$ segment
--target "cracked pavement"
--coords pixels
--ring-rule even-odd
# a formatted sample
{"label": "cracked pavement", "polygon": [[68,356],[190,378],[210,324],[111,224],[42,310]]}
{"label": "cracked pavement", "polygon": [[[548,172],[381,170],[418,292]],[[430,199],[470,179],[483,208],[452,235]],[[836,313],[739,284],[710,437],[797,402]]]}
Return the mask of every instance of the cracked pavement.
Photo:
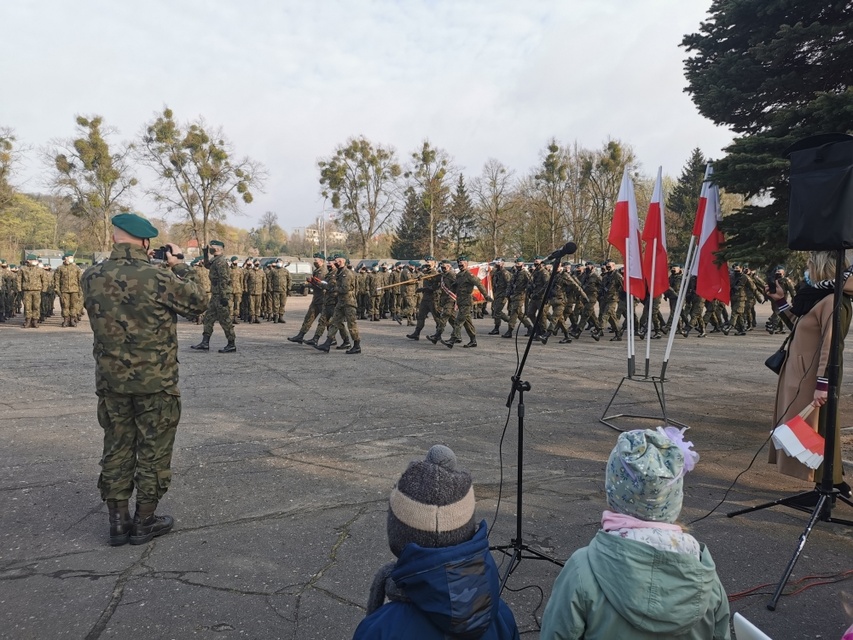
{"label": "cracked pavement", "polygon": [[[480,346],[476,350],[447,349],[405,339],[406,328],[389,321],[360,323],[364,354],[323,353],[285,341],[298,328],[307,300],[290,298],[286,324],[237,325],[237,354],[216,354],[225,339],[217,328],[208,354],[189,351],[202,329],[184,321],[179,326],[183,412],[173,460],[174,481],[159,510],[176,517],[174,531],[143,546],[107,546],[107,515],[96,488],[102,434],[96,420],[91,334],[85,321],[76,329],[61,329],[55,317],[37,331],[0,324],[3,353],[0,390],[0,638],[230,638],[336,639],[350,637],[362,616],[373,572],[392,559],[384,533],[388,491],[410,460],[420,458],[436,441],[448,444],[474,476],[478,519],[494,522],[491,544],[509,544],[516,533],[516,410],[505,407],[516,359],[515,342],[487,335],[491,321],[477,321]],[[568,345],[534,345],[523,376],[533,387],[525,396],[523,540],[532,547],[562,560],[592,539],[603,507],[603,468],[617,433],[597,421],[625,371],[625,343],[594,342],[587,337]],[[782,340],[757,331],[745,337],[678,338],[668,370],[668,415],[692,426],[689,435],[703,459],[685,483],[684,522],[712,510],[767,436],[776,378],[761,364]],[[806,490],[804,483],[778,475],[766,462],[766,450],[734,487],[717,513],[691,526],[691,532],[710,547],[728,593],[777,582],[805,526],[807,515],[779,507],[729,520],[724,512]],[[783,597],[776,612],[765,610],[766,595],[747,597],[731,604],[774,638],[838,638],[850,622],[841,605],[844,591],[853,593],[853,584],[842,581]],[[505,595],[525,638],[538,638],[537,625],[559,566],[526,558],[510,577]],[[853,529],[818,522],[790,581],[853,570]],[[612,408],[618,413],[657,412],[650,384],[627,383]],[[852,385],[842,387],[842,414],[850,416]],[[653,361],[659,364],[665,341],[653,341]],[[837,507],[835,517],[853,519],[853,510]],[[624,421],[626,427],[656,426],[652,421]]]}

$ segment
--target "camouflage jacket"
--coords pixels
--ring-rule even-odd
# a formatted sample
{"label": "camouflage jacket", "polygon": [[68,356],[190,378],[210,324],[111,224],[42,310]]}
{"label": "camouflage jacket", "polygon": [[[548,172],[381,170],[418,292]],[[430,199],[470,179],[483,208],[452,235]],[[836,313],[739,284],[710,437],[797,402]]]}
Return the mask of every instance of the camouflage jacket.
{"label": "camouflage jacket", "polygon": [[82,272],[80,268],[74,264],[63,264],[54,272],[54,279],[55,289],[62,293],[76,293],[80,291],[80,287]]}
{"label": "camouflage jacket", "polygon": [[252,269],[247,272],[245,291],[252,295],[263,295],[265,288],[265,274],[259,269]]}
{"label": "camouflage jacket", "polygon": [[599,292],[602,282],[601,278],[594,269],[584,275],[583,279],[581,280],[584,291],[587,295],[588,299],[593,302],[598,300]]}
{"label": "camouflage jacket", "polygon": [[290,280],[291,280],[289,272],[284,268],[276,268],[271,269],[268,275],[268,290],[273,293],[286,293],[289,289]]}
{"label": "camouflage jacket", "polygon": [[499,268],[494,268],[491,272],[492,291],[495,298],[502,298],[506,297],[512,276],[507,269],[501,267]]}
{"label": "camouflage jacket", "polygon": [[[325,295],[324,289],[316,284],[312,283],[312,304],[317,303],[322,303]],[[326,279],[327,275],[327,269],[324,263],[323,265],[314,267],[312,274],[312,280],[317,281],[322,281]]]}
{"label": "camouflage jacket", "polygon": [[510,298],[523,299],[526,295],[528,286],[531,279],[530,273],[525,268],[515,268],[507,294]]}
{"label": "camouflage jacket", "polygon": [[443,307],[453,301],[455,304],[456,296],[455,292],[456,282],[456,276],[451,269],[436,278],[440,286],[438,298],[438,304]]}
{"label": "camouflage jacket", "polygon": [[538,300],[545,296],[548,283],[550,278],[550,274],[546,270],[544,266],[540,266],[539,268],[534,268],[532,275],[532,281],[529,288],[530,297]]}
{"label": "camouflage jacket", "polygon": [[356,297],[357,281],[357,276],[351,269],[343,268],[338,270],[336,278],[337,306],[342,307],[346,306],[357,307]]}
{"label": "camouflage jacket", "polygon": [[41,292],[43,289],[43,281],[45,272],[41,267],[25,265],[20,268],[18,275],[19,291],[37,291]]}
{"label": "camouflage jacket", "polygon": [[196,266],[192,267],[193,275],[195,281],[202,290],[207,296],[210,296],[211,291],[210,272],[206,267],[199,262]]}
{"label": "camouflage jacket", "polygon": [[190,271],[186,265],[179,264],[171,269],[151,264],[143,247],[122,243],[115,245],[107,261],[87,269],[82,280],[84,303],[94,336],[93,352],[96,364],[96,389],[98,393],[108,392],[130,395],[145,395],[164,391],[179,396],[176,323],[178,314],[189,317],[203,314],[207,306],[206,297],[193,279],[183,279]]}
{"label": "camouflage jacket", "polygon": [[242,295],[244,291],[244,270],[238,267],[231,267],[230,270],[231,283],[232,295]]}
{"label": "camouflage jacket", "polygon": [[457,297],[457,304],[460,307],[473,305],[472,295],[475,288],[486,298],[490,297],[478,276],[473,275],[469,270],[465,269],[460,271],[456,276],[455,286],[455,290]]}
{"label": "camouflage jacket", "polygon": [[208,276],[209,274],[210,292],[212,298],[224,300],[223,304],[229,304],[233,289],[232,289],[230,268],[225,257],[220,255],[210,262]]}

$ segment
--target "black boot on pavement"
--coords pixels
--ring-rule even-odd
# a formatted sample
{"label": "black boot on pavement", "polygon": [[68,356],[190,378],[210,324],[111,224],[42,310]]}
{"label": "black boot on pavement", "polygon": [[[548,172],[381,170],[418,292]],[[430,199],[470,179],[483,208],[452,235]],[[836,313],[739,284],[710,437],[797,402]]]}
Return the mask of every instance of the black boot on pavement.
{"label": "black boot on pavement", "polygon": [[109,537],[109,542],[110,546],[120,546],[126,544],[129,540],[133,523],[133,521],[129,513],[128,500],[107,500],[110,530]]}
{"label": "black boot on pavement", "polygon": [[314,345],[314,349],[315,348],[326,353],[329,352],[333,342],[331,338],[327,338],[323,344],[318,344]]}
{"label": "black boot on pavement", "polygon": [[347,354],[359,354],[361,353],[360,340],[355,340],[351,348],[346,351]]}
{"label": "black boot on pavement", "polygon": [[295,336],[287,338],[288,341],[301,344],[306,333],[301,331]]}
{"label": "black boot on pavement", "polygon": [[205,351],[209,351],[209,344],[210,336],[203,335],[202,340],[199,344],[189,347],[194,350]]}
{"label": "black boot on pavement", "polygon": [[234,341],[229,341],[224,348],[218,350],[219,353],[232,353],[237,351],[236,346]]}
{"label": "black boot on pavement", "polygon": [[130,544],[135,545],[144,544],[148,542],[153,538],[168,533],[172,528],[174,524],[174,519],[168,515],[158,516],[154,513],[158,503],[137,503],[133,524],[129,539]]}

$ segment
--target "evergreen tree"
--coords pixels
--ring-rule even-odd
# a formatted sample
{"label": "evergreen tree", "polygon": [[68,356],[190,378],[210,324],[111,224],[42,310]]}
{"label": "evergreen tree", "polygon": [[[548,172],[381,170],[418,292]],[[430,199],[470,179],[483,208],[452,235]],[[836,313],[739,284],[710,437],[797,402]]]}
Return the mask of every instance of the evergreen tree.
{"label": "evergreen tree", "polygon": [[456,189],[452,195],[451,202],[444,220],[441,225],[441,231],[444,236],[449,254],[455,257],[468,252],[476,241],[476,216],[472,200],[467,190],[463,175],[459,173]]}
{"label": "evergreen tree", "polygon": [[729,126],[738,136],[714,168],[715,182],[731,193],[740,193],[750,199],[747,205],[723,220],[723,228],[728,238],[727,257],[772,265],[787,256],[788,162],[782,155],[784,149],[801,138],[818,133],[849,131],[853,120],[853,42],[849,35],[853,29],[853,13],[849,0],[713,0],[709,19],[701,24],[699,32],[685,36],[682,44],[692,56],[685,61],[687,89],[700,112],[717,124]]}
{"label": "evergreen tree", "polygon": [[429,220],[428,212],[422,199],[412,187],[406,189],[404,209],[397,229],[396,236],[391,245],[391,256],[396,259],[419,259],[429,253],[430,237],[428,220]]}
{"label": "evergreen tree", "polygon": [[691,154],[666,202],[667,248],[670,256],[684,256],[688,246],[697,209],[706,166],[708,161],[699,148],[695,148]]}

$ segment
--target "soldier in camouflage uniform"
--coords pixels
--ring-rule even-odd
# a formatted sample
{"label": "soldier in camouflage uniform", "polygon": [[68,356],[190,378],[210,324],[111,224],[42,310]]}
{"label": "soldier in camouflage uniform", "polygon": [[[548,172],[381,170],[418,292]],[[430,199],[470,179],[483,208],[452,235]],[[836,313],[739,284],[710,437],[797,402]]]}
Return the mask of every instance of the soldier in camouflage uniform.
{"label": "soldier in camouflage uniform", "polygon": [[597,304],[602,282],[601,278],[596,271],[593,263],[587,262],[581,280],[584,292],[587,296],[587,301],[584,305],[582,312],[579,318],[576,331],[572,336],[577,339],[588,323],[592,323],[591,335],[597,342],[603,334],[596,312],[595,306]]}
{"label": "soldier in camouflage uniform", "polygon": [[10,273],[8,263],[4,260],[0,260],[0,323],[5,323],[11,316],[11,306],[9,302],[9,275]]}
{"label": "soldier in camouflage uniform", "polygon": [[235,325],[240,323],[240,308],[242,301],[244,290],[244,272],[239,265],[237,256],[231,256],[230,269],[232,293],[232,300],[231,309],[232,321]]}
{"label": "soldier in camouflage uniform", "polygon": [[18,288],[22,295],[24,311],[24,318],[23,328],[38,328],[38,324],[41,305],[41,298],[44,276],[44,270],[38,266],[38,258],[33,254],[27,254],[27,263],[20,268],[18,279]]}
{"label": "soldier in camouflage uniform", "polygon": [[43,265],[43,270],[42,291],[40,316],[39,321],[43,323],[47,317],[52,317],[56,298],[54,284],[54,276],[51,265],[48,263]]}
{"label": "soldier in camouflage uniform", "polygon": [[425,265],[422,267],[419,285],[415,291],[423,294],[418,307],[417,319],[415,328],[411,334],[407,334],[407,338],[414,340],[419,340],[420,334],[424,327],[427,315],[432,314],[433,318],[437,319],[438,315],[437,306],[440,284],[439,273],[436,269],[436,262],[433,256],[428,255],[424,259]]}
{"label": "soldier in camouflage uniform", "polygon": [[358,315],[358,319],[362,320],[366,320],[370,302],[370,297],[368,293],[370,276],[366,267],[363,264],[357,272],[357,301],[358,305],[357,309]]}
{"label": "soldier in camouflage uniform", "polygon": [[[352,337],[352,347],[346,350],[346,354],[361,354],[359,335],[357,325],[356,310],[357,306],[356,295],[357,288],[356,275],[352,270],[347,268],[346,258],[337,254],[334,261],[336,269],[335,289],[337,296],[335,310],[331,320],[330,329],[325,342],[321,345],[314,345],[317,349],[328,353],[333,343],[337,332],[347,326]],[[338,349],[343,349],[350,342],[346,340]]]}
{"label": "soldier in camouflage uniform", "polygon": [[439,282],[439,289],[436,306],[436,313],[434,317],[436,325],[435,333],[427,336],[428,340],[434,344],[438,342],[448,322],[451,324],[451,329],[455,329],[456,319],[456,301],[455,286],[456,276],[452,269],[452,265],[449,260],[442,260],[439,265],[439,271],[441,275],[436,278]]}
{"label": "soldier in camouflage uniform", "polygon": [[[777,266],[774,272],[767,280],[771,283],[775,283],[776,289],[781,289],[785,297],[779,303],[784,303],[790,299],[795,295],[796,290],[793,283],[785,274],[785,270],[783,266]],[[771,297],[772,314],[766,323],[766,330],[771,334],[775,333],[780,334],[786,333],[778,312],[778,307]]]}
{"label": "soldier in camouflage uniform", "polygon": [[56,271],[54,275],[54,288],[60,295],[60,303],[63,320],[62,327],[77,327],[77,312],[81,299],[81,285],[82,271],[74,263],[74,253],[65,253],[64,262]]}
{"label": "soldier in camouflage uniform", "polygon": [[515,260],[515,266],[507,292],[509,300],[509,308],[508,315],[502,315],[501,319],[508,323],[508,328],[502,337],[512,339],[517,321],[519,321],[531,331],[532,324],[525,314],[525,306],[528,287],[531,281],[530,273],[525,269],[523,257],[519,256]]}
{"label": "soldier in camouflage uniform", "polygon": [[21,284],[19,279],[20,267],[12,263],[9,267],[11,273],[10,286],[10,300],[12,307],[12,312],[11,316],[13,317],[22,312],[22,295]]}
{"label": "soldier in camouflage uniform", "polygon": [[691,276],[688,281],[688,286],[685,297],[685,306],[688,310],[689,319],[682,331],[682,336],[687,337],[691,329],[697,330],[697,337],[705,337],[705,327],[707,323],[703,312],[705,305],[705,300],[696,292],[697,276]]}
{"label": "soldier in camouflage uniform", "polygon": [[550,296],[551,313],[548,333],[552,336],[556,335],[561,331],[565,337],[559,343],[567,344],[572,342],[566,322],[566,307],[569,299],[585,299],[586,295],[580,284],[569,272],[569,265],[560,262],[556,264],[557,271]]}
{"label": "soldier in camouflage uniform", "polygon": [[[527,319],[531,326],[536,320],[536,315],[543,300],[545,298],[547,286],[550,276],[546,270],[541,256],[537,256],[534,260],[531,276],[531,281],[528,287]],[[540,320],[540,323],[534,327],[534,335],[538,338],[542,337],[545,342],[547,341],[547,335],[545,335],[545,315],[543,310],[543,316]]]}
{"label": "soldier in camouflage uniform", "polygon": [[252,268],[247,272],[246,289],[249,294],[249,321],[256,324],[260,322],[258,316],[261,311],[262,298],[265,288],[265,277],[263,272],[260,267],[260,260],[255,260],[252,264]]}
{"label": "soldier in camouflage uniform", "polygon": [[502,318],[506,317],[504,313],[504,309],[507,299],[507,293],[512,277],[508,270],[504,268],[504,258],[498,257],[493,260],[490,275],[492,294],[494,298],[491,308],[491,314],[494,320],[494,328],[490,331],[488,335],[500,335],[500,327]]}
{"label": "soldier in camouflage uniform", "polygon": [[750,290],[754,290],[755,285],[743,271],[741,264],[734,264],[730,287],[731,303],[731,314],[729,327],[722,330],[727,336],[733,327],[736,331],[735,336],[741,336],[746,335],[747,323],[746,309],[747,293]]}
{"label": "soldier in camouflage uniform", "polygon": [[400,275],[400,282],[405,284],[400,285],[401,294],[400,315],[405,318],[407,322],[407,326],[415,326],[414,318],[417,312],[416,295],[417,283],[415,282],[416,278],[415,263],[411,261],[403,265]]}
{"label": "soldier in camouflage uniform", "polygon": [[[331,330],[331,323],[337,304],[337,281],[338,269],[336,268],[334,260],[330,258],[327,264],[327,273],[324,281],[321,281],[315,285],[324,292],[322,313],[318,321],[318,325],[314,335],[310,340],[305,340],[304,344],[311,346],[316,346],[324,332]],[[345,327],[340,328],[342,343],[339,348],[348,348],[351,346],[350,337]],[[334,339],[332,346],[337,345]]]}
{"label": "soldier in camouflage uniform", "polygon": [[456,296],[456,304],[458,309],[452,335],[448,341],[441,340],[442,344],[451,349],[455,343],[461,342],[461,332],[464,327],[470,341],[462,347],[471,348],[477,347],[476,332],[472,319],[473,303],[473,290],[478,289],[488,303],[494,301],[483,285],[479,277],[472,274],[468,269],[468,256],[458,256],[457,261],[458,272],[456,276],[454,289]]}
{"label": "soldier in camouflage uniform", "polygon": [[[202,290],[205,296],[207,296],[209,303],[211,287],[209,272],[205,264],[203,259],[199,257],[193,260],[190,264],[193,270],[193,278]],[[201,315],[193,319],[196,324],[203,324],[204,319]]]}
{"label": "soldier in camouflage uniform", "polygon": [[[176,313],[186,317],[202,314],[207,301],[194,281],[181,279],[190,271],[178,258],[180,247],[167,245],[166,266],[154,266],[149,261],[150,240],[159,233],[148,221],[132,213],[123,213],[112,218],[114,247],[108,259],[86,271],[82,281],[84,302],[94,336],[95,380],[98,399],[97,420],[104,431],[103,450],[98,486],[109,511],[109,545],[142,544],[169,531],[174,523],[172,516],[155,516],[157,504],[169,487],[172,473],[170,467],[175,436],[181,413],[177,356]],[[132,521],[127,504],[136,488],[136,510]]]}
{"label": "soldier in camouflage uniform", "polygon": [[622,339],[622,332],[618,324],[618,309],[620,297],[620,293],[624,291],[624,281],[622,276],[619,271],[615,269],[615,265],[612,261],[606,263],[604,267],[607,277],[603,284],[603,296],[601,319],[602,327],[604,322],[609,323],[614,335],[610,341],[618,341]]}
{"label": "soldier in camouflage uniform", "polygon": [[236,337],[233,325],[231,308],[232,300],[231,275],[229,264],[224,255],[224,243],[218,240],[212,240],[206,250],[209,266],[210,298],[208,307],[204,317],[204,325],[202,341],[198,344],[191,346],[192,350],[209,351],[209,342],[212,335],[215,323],[219,323],[225,334],[227,341],[225,348],[219,349],[219,353],[231,353],[236,352]]}
{"label": "soldier in camouflage uniform", "polygon": [[319,285],[325,281],[327,276],[327,270],[325,264],[325,255],[321,252],[313,254],[313,270],[312,275],[308,282],[312,287],[312,300],[306,313],[301,327],[297,335],[289,338],[288,341],[298,343],[302,343],[304,337],[309,330],[315,319],[322,316],[325,292]]}
{"label": "soldier in camouflage uniform", "polygon": [[756,328],[757,324],[756,313],[755,308],[756,302],[763,304],[765,300],[764,292],[766,284],[753,269],[744,268],[745,273],[751,281],[753,286],[747,289],[747,300],[746,304],[747,326],[748,331]]}
{"label": "soldier in camouflage uniform", "polygon": [[284,317],[287,293],[291,283],[291,277],[289,271],[285,268],[283,260],[278,259],[271,267],[268,273],[268,290],[270,294],[270,316],[268,319],[276,323],[285,323]]}

